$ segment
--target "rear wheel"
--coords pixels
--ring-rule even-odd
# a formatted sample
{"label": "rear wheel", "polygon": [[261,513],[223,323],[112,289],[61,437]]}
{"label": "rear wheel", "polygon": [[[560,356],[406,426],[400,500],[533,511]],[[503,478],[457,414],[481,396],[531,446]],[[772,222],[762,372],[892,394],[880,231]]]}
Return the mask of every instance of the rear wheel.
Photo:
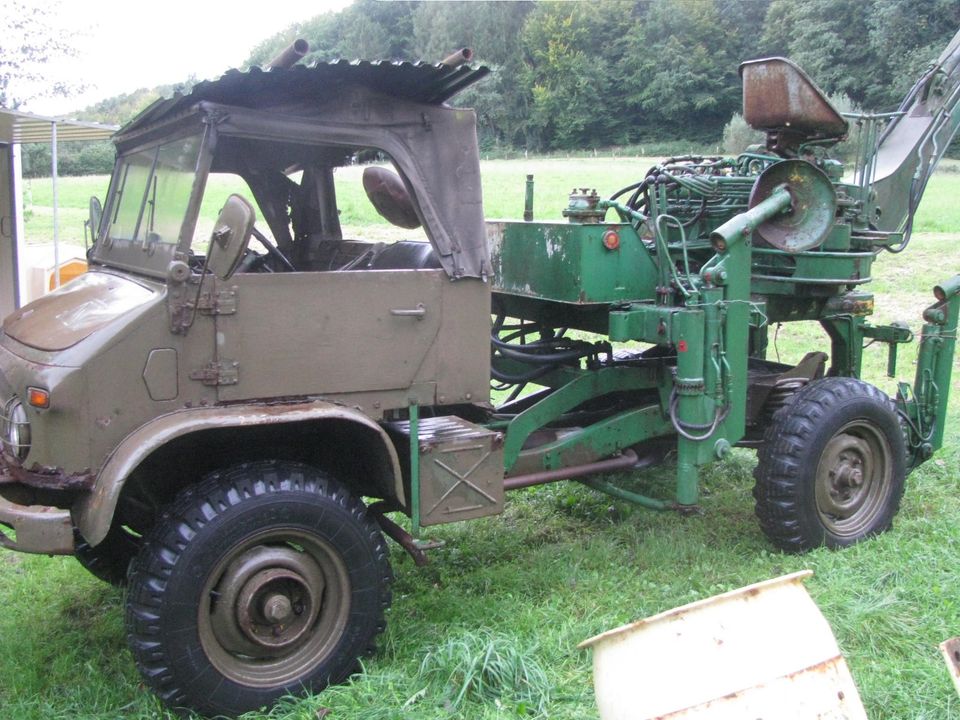
{"label": "rear wheel", "polygon": [[284,694],[318,690],[347,677],[384,627],[384,613],[390,602],[391,575],[385,542],[362,504],[333,479],[310,467],[287,463],[253,463],[212,475],[196,488],[182,493],[148,536],[132,567],[127,604],[127,626],[132,651],[145,680],[170,707],[191,709],[207,715],[234,715],[268,705]]}
{"label": "rear wheel", "polygon": [[891,400],[876,387],[852,378],[827,378],[811,383],[797,392],[793,401],[777,412],[764,437],[755,472],[756,513],[766,534],[775,545],[790,552],[802,552],[822,545],[844,547],[890,528],[905,488],[905,448],[900,423]]}

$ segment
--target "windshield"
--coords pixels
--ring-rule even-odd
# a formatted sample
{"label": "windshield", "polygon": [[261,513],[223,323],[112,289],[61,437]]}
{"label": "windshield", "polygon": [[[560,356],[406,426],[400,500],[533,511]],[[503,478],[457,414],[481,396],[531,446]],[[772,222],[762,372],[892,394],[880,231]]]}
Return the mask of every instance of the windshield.
{"label": "windshield", "polygon": [[175,252],[187,222],[193,222],[186,214],[198,169],[202,137],[197,135],[183,138],[151,148],[131,153],[120,158],[107,203],[107,219],[105,231],[96,249],[95,258],[109,264],[163,276]]}

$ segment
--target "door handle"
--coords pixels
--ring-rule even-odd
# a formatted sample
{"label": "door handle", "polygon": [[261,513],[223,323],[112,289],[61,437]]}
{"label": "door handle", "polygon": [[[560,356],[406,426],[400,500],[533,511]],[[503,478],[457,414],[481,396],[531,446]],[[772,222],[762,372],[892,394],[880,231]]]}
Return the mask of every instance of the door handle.
{"label": "door handle", "polygon": [[423,303],[418,303],[415,308],[396,308],[390,309],[390,314],[399,317],[413,317],[422,320],[426,313],[426,309]]}

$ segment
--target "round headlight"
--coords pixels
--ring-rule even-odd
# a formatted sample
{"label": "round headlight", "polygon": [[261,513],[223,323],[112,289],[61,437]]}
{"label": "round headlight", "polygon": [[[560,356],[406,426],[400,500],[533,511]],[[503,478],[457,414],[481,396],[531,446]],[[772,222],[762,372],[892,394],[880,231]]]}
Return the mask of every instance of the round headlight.
{"label": "round headlight", "polygon": [[15,396],[8,401],[4,407],[3,417],[0,431],[5,449],[20,460],[24,460],[30,450],[30,430],[26,411],[20,399]]}

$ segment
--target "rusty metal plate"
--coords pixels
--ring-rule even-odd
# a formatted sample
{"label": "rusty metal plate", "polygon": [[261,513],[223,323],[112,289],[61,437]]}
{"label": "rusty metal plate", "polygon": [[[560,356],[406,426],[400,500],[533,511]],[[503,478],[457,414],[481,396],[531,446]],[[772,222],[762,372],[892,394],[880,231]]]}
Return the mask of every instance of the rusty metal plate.
{"label": "rusty metal plate", "polygon": [[848,124],[828,100],[824,94],[801,68],[785,58],[774,57],[754,60],[743,63],[739,68],[743,83],[743,117],[752,128],[763,130],[778,130],[787,128],[812,138],[838,137],[847,134]]}

